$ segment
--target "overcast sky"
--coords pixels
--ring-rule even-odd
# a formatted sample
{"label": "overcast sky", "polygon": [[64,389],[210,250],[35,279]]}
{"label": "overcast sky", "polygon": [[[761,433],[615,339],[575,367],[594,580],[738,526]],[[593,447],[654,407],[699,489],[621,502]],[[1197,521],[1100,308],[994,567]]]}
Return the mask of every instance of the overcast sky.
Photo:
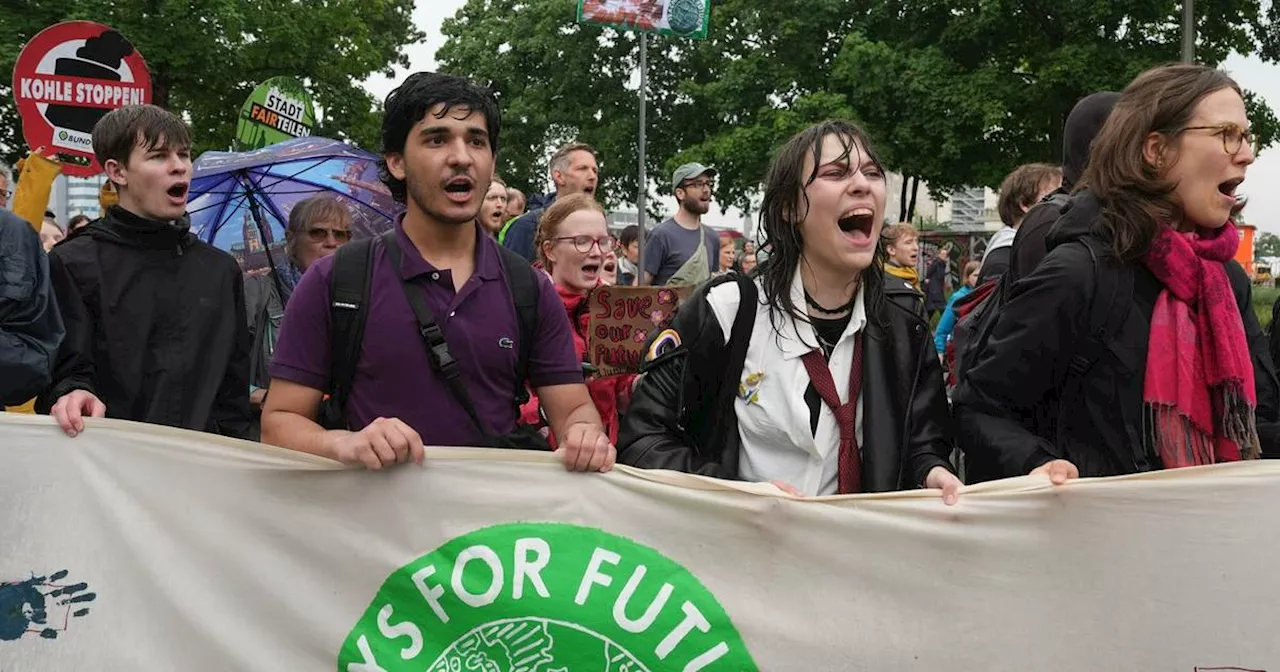
{"label": "overcast sky", "polygon": [[[411,63],[410,70],[399,72],[396,78],[373,77],[366,82],[366,88],[379,98],[384,97],[407,72],[432,69],[435,64],[433,56],[443,41],[440,31],[443,20],[453,15],[465,4],[465,0],[418,0],[413,14],[416,25],[427,35],[424,42],[410,46],[407,50]],[[1249,195],[1249,206],[1245,213],[1248,222],[1280,235],[1280,144],[1266,151],[1249,170],[1248,177],[1240,191]],[[1273,110],[1280,112],[1280,65],[1268,64],[1255,57],[1233,56],[1223,65],[1243,87],[1259,94],[1270,104]]]}

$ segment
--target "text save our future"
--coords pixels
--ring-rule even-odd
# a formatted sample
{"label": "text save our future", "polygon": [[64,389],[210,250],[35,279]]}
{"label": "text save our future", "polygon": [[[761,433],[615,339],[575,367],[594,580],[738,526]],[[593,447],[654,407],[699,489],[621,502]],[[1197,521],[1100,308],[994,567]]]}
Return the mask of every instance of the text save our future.
{"label": "text save our future", "polygon": [[591,364],[595,366],[602,376],[638,371],[648,343],[653,335],[668,327],[681,302],[689,293],[691,288],[653,287],[600,287],[593,292],[589,301],[588,353]]}

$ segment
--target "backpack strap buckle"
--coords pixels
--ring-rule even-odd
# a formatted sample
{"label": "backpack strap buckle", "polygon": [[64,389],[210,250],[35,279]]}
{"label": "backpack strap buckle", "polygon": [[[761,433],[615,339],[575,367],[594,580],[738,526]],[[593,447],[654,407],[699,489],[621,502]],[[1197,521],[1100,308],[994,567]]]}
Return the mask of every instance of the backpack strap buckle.
{"label": "backpack strap buckle", "polygon": [[433,323],[420,327],[420,334],[428,346],[428,354],[432,368],[445,378],[450,380],[458,378],[460,374],[459,365],[456,359],[452,355],[442,332],[437,324]]}

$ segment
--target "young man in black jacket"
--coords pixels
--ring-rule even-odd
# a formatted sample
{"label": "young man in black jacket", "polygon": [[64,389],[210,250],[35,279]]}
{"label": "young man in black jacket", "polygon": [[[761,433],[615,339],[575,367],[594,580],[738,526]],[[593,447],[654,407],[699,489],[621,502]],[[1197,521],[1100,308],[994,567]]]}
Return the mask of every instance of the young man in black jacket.
{"label": "young man in black jacket", "polygon": [[49,412],[71,437],[84,430],[84,416],[120,418],[251,439],[248,393],[249,340],[241,272],[231,256],[202,242],[191,233],[185,211],[192,170],[189,133],[181,120],[157,106],[128,106],[108,113],[93,129],[94,154],[119,193],[119,204],[50,253],[51,276],[67,331],[50,388],[37,402],[39,412]]}
{"label": "young man in black jacket", "polygon": [[1047,197],[1059,195],[1064,198],[1043,201],[1026,214],[1016,232],[1009,255],[1010,280],[1014,282],[1029,275],[1047,254],[1046,239],[1051,228],[1061,214],[1064,206],[1088,164],[1090,151],[1093,141],[1109,116],[1120,94],[1115,92],[1104,91],[1091,94],[1080,100],[1069,114],[1064,127],[1062,181],[1060,188]]}
{"label": "young man in black jacket", "polygon": [[54,357],[65,332],[50,283],[48,264],[38,236],[32,226],[11,212],[0,209],[0,411],[5,404],[18,405],[28,401],[48,385]]}

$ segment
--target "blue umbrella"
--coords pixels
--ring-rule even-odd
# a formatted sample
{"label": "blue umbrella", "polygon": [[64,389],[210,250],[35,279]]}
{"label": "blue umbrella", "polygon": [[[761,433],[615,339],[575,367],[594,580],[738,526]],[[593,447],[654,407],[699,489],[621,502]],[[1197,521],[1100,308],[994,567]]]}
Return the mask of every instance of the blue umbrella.
{"label": "blue umbrella", "polygon": [[320,194],[331,194],[351,210],[353,238],[376,236],[391,229],[405,206],[396,202],[378,176],[376,155],[332,139],[312,137],[290,140],[251,152],[206,152],[195,161],[188,210],[193,232],[201,239],[232,254],[246,273],[255,274],[287,265],[284,254],[285,228],[291,208],[302,200]]}

